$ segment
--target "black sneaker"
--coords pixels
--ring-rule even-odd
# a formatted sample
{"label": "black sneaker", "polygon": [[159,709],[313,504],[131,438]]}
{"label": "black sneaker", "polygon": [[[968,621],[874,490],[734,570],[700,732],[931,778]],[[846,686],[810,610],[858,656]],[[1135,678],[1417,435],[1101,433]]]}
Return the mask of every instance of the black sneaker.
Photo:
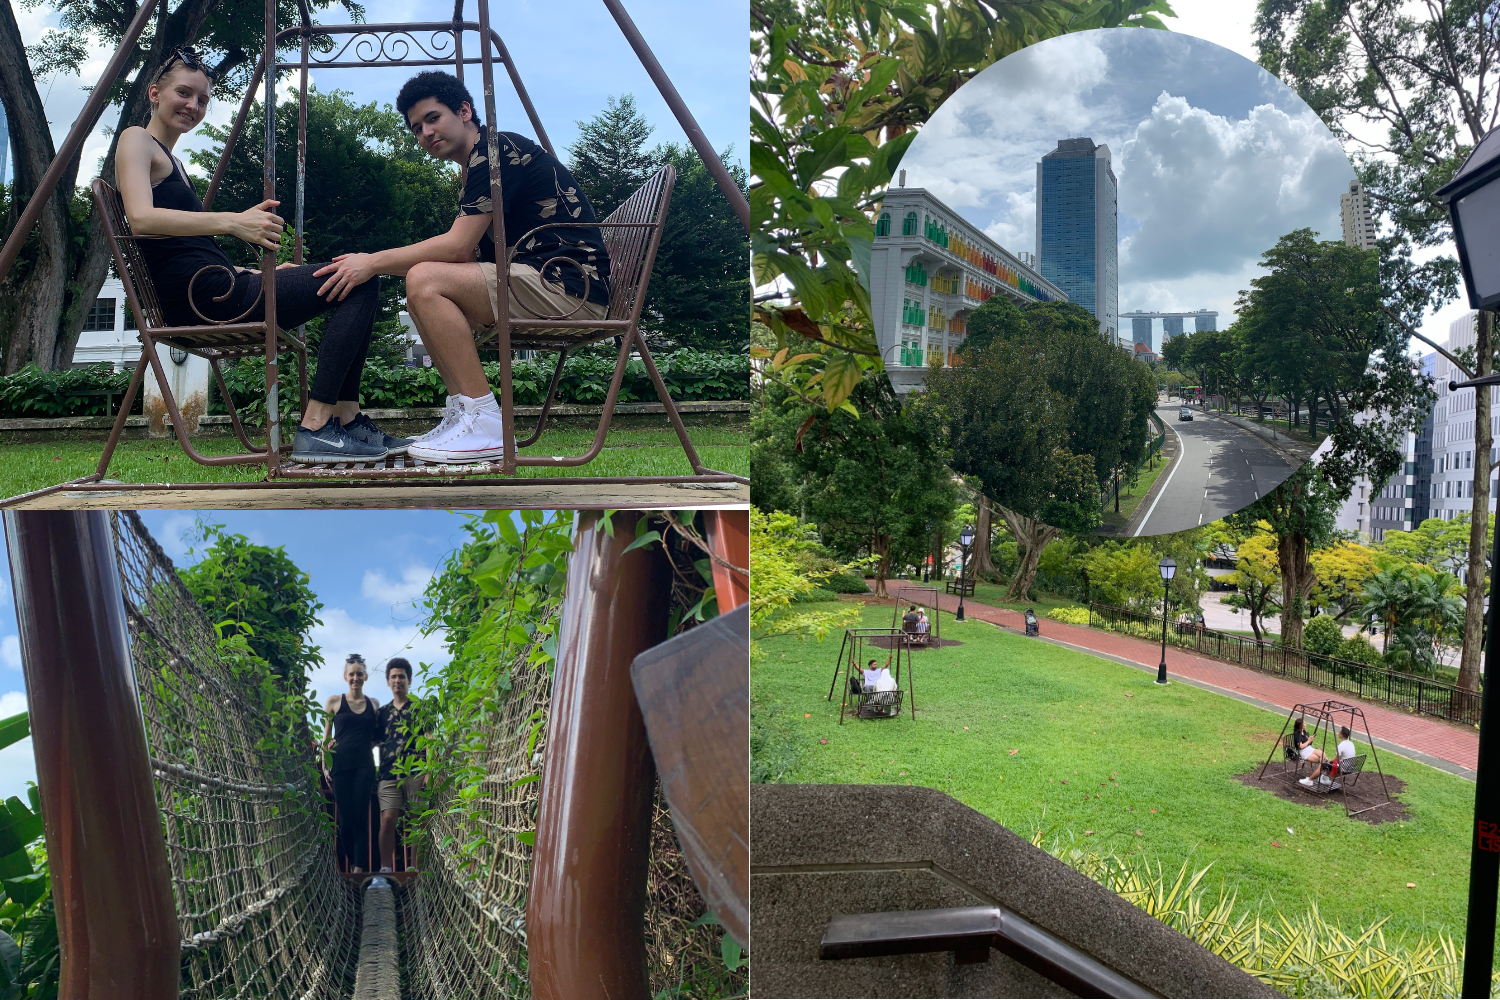
{"label": "black sneaker", "polygon": [[296,462],[312,464],[379,461],[388,453],[384,447],[370,444],[352,435],[342,426],[336,417],[332,417],[319,429],[315,431],[299,426],[295,435],[291,459]]}
{"label": "black sneaker", "polygon": [[344,430],[351,436],[368,444],[385,448],[388,455],[398,455],[405,454],[413,439],[396,437],[382,431],[365,413],[361,412],[355,418]]}

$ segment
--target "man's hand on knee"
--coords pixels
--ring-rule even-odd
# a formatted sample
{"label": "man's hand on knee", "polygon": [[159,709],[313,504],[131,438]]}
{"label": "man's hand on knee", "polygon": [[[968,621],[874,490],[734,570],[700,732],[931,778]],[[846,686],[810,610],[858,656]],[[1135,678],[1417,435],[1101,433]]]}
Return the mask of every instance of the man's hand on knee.
{"label": "man's hand on knee", "polygon": [[330,275],[316,294],[331,302],[336,300],[341,301],[355,288],[376,276],[372,255],[360,253],[339,255],[333,258],[333,262],[313,273],[319,277]]}

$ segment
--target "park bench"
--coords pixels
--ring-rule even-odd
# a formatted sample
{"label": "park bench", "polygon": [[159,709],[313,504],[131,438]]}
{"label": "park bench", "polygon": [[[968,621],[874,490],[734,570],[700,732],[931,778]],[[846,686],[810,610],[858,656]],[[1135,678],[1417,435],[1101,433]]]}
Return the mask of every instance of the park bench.
{"label": "park bench", "polygon": [[945,588],[947,593],[956,595],[961,594],[966,597],[975,597],[975,578],[965,579],[961,577],[947,581]]}
{"label": "park bench", "polygon": [[[232,403],[219,363],[246,357],[265,357],[270,338],[278,353],[293,352],[298,359],[301,410],[307,407],[306,348],[294,331],[267,332],[275,323],[232,321],[180,327],[167,327],[154,285],[139,250],[138,241],[163,237],[133,235],[118,192],[101,178],[91,186],[130,306],[136,316],[142,353],[97,471],[102,477],[124,428],[126,414],[150,366],[160,386],[168,416],[188,457],[204,465],[268,463],[267,447],[251,443]],[[536,425],[515,447],[525,448],[536,443],[546,427],[569,352],[613,338],[619,350],[592,444],[584,453],[571,456],[521,456],[515,464],[566,467],[585,465],[598,455],[604,444],[632,352],[638,353],[695,475],[723,476],[702,464],[639,327],[654,261],[666,223],[676,172],[669,164],[652,176],[605,220],[597,223],[551,222],[523,234],[513,246],[519,246],[548,229],[599,228],[610,258],[609,305],[604,319],[590,320],[560,314],[513,320],[508,344],[498,344],[498,331],[478,345],[514,350],[556,350],[558,357]],[[245,453],[208,458],[193,448],[157,352],[161,344],[207,359]],[[312,477],[363,476],[382,478],[405,475],[430,476],[437,468],[402,455],[376,462],[309,465],[279,459],[280,475]],[[449,474],[506,472],[498,462],[442,469]],[[569,258],[552,258],[542,268],[552,278],[560,267],[578,266]],[[513,413],[504,414],[507,426],[512,426]],[[280,451],[291,449],[288,434]]]}

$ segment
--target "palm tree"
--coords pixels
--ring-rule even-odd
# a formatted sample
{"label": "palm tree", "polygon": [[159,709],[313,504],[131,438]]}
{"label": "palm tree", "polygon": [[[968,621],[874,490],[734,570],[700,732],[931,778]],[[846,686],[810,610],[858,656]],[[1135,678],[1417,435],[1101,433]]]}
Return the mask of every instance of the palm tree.
{"label": "palm tree", "polygon": [[1418,627],[1422,642],[1422,659],[1433,675],[1437,673],[1438,649],[1443,639],[1460,631],[1463,625],[1464,605],[1460,599],[1448,593],[1457,583],[1451,575],[1419,570],[1412,579],[1409,589],[1410,603],[1409,607],[1410,621]]}
{"label": "palm tree", "polygon": [[1385,628],[1382,646],[1382,656],[1388,651],[1391,634],[1410,617],[1412,575],[1406,567],[1397,566],[1377,573],[1367,581],[1361,594],[1361,613],[1368,618],[1378,619]]}

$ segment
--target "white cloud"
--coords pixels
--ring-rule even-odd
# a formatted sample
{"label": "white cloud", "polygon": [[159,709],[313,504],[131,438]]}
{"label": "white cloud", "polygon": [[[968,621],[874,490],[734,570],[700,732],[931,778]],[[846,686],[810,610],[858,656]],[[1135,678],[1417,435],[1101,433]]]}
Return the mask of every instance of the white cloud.
{"label": "white cloud", "polygon": [[414,564],[408,566],[402,571],[400,580],[392,580],[386,576],[384,569],[380,568],[366,570],[361,583],[361,595],[368,600],[392,606],[410,604],[423,594],[433,574],[432,568]]}
{"label": "white cloud", "polygon": [[424,638],[414,624],[373,625],[358,621],[341,608],[326,608],[320,614],[323,623],[312,628],[311,639],[321,650],[324,664],[313,669],[309,678],[309,688],[317,692],[319,700],[348,690],[343,675],[344,658],[351,652],[364,656],[370,676],[365,689],[384,703],[390,699],[389,690],[384,681],[384,664],[390,658],[398,655],[408,659],[416,671],[422,662],[433,664],[447,663],[449,657],[443,646],[445,635],[442,630]]}
{"label": "white cloud", "polygon": [[[9,669],[18,670],[22,669],[23,665],[18,635],[8,635],[0,639],[0,663]],[[3,698],[0,698],[0,706],[3,706]]]}
{"label": "white cloud", "polygon": [[1137,280],[1177,279],[1192,275],[1237,273],[1289,231],[1306,227],[1320,231],[1324,239],[1340,239],[1338,196],[1354,175],[1348,160],[1332,134],[1310,110],[1296,116],[1270,105],[1256,106],[1243,120],[1233,120],[1193,107],[1185,98],[1161,92],[1148,119],[1140,123],[1119,154],[1120,216],[1136,220],[1140,227],[1120,243],[1120,272]]}
{"label": "white cloud", "polygon": [[154,536],[167,554],[176,561],[181,561],[187,556],[189,548],[188,538],[197,520],[195,516],[187,514],[173,514],[165,521],[160,530],[153,532]]}
{"label": "white cloud", "polygon": [[[32,739],[28,738],[0,750],[0,800],[13,796],[20,797],[23,802],[27,801],[26,782],[36,780],[36,770]],[[10,691],[0,696],[0,718],[7,718],[27,710],[28,706],[25,694],[19,691]]]}

